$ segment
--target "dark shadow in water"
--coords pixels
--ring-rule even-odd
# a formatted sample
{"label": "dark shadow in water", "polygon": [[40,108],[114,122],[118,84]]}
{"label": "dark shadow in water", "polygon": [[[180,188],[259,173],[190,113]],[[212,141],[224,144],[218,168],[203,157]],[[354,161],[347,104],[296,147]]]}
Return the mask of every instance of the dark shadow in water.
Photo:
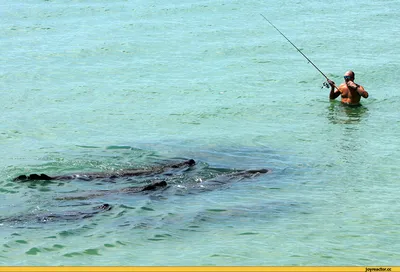
{"label": "dark shadow in water", "polygon": [[86,211],[79,210],[69,211],[64,211],[61,213],[48,212],[46,213],[31,213],[21,214],[13,216],[6,218],[0,218],[0,223],[2,226],[5,222],[11,225],[15,225],[19,223],[27,223],[31,224],[35,222],[42,223],[46,223],[56,221],[75,221],[93,217],[95,215],[102,212],[109,211],[112,209],[112,206],[108,204],[104,204],[94,207],[90,210]]}
{"label": "dark shadow in water", "polygon": [[[81,181],[82,176],[86,177],[84,181],[108,179],[111,178],[121,180],[129,179],[133,186],[115,189],[87,191],[79,190],[79,193],[72,195],[68,193],[60,194],[54,198],[59,201],[87,201],[92,199],[109,195],[147,195],[155,199],[167,198],[169,196],[178,196],[191,195],[221,189],[226,189],[230,184],[244,180],[257,180],[256,177],[265,174],[270,173],[270,170],[264,168],[243,170],[207,167],[209,165],[202,163],[197,163],[192,159],[179,162],[169,163],[143,169],[132,169],[122,170],[110,174],[109,172],[101,172],[66,175],[55,176],[51,177],[45,174],[40,174],[21,175],[13,180],[17,182],[24,182],[29,184],[43,181],[65,179],[73,181]],[[24,223],[33,222],[46,223],[52,221],[65,221],[86,219],[92,217],[100,211],[107,211],[111,209],[111,205],[107,204],[103,204],[92,211],[86,212],[78,211],[55,213],[51,212],[44,214],[32,214],[13,216],[6,218],[0,218],[0,224],[7,223]],[[135,182],[135,178],[139,177],[141,182],[143,176],[148,178],[146,185],[140,185]],[[46,204],[46,210],[50,206]]]}

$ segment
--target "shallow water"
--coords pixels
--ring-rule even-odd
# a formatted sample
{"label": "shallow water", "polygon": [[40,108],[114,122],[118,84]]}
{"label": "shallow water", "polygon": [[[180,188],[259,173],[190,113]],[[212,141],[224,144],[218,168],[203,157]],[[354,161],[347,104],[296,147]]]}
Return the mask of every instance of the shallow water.
{"label": "shallow water", "polygon": [[[109,203],[114,209],[82,220],[47,222],[26,221],[1,223],[0,265],[248,265],[252,266],[287,265],[400,265],[398,178],[400,151],[398,140],[400,136],[399,96],[397,92],[399,54],[398,21],[400,5],[397,1],[290,1],[278,2],[242,1],[176,1],[165,3],[154,1],[93,1],[7,1],[0,4],[2,21],[0,86],[2,114],[0,120],[1,218],[23,215],[85,211],[103,203]],[[200,167],[220,168],[225,170],[267,168],[273,173],[207,192],[180,195],[166,192],[160,196],[116,194],[80,201],[56,200],[60,196],[97,190],[110,190],[123,187],[124,183],[85,182],[79,181],[48,183],[16,183],[11,180],[20,174],[35,173],[59,174],[138,168],[184,158],[194,158]],[[260,15],[261,11],[330,78],[340,84],[344,72],[350,68],[356,72],[356,82],[364,86],[371,96],[358,108],[343,107],[338,101],[329,102],[327,89],[320,89],[324,78],[273,28]],[[184,183],[189,179],[184,175],[173,184]]]}

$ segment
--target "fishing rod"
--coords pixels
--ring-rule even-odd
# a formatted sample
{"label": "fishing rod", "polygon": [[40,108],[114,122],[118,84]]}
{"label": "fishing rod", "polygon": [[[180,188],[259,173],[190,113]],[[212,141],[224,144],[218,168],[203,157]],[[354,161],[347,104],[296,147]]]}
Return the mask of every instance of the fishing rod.
{"label": "fishing rod", "polygon": [[[306,60],[314,66],[326,79],[327,80],[329,80],[327,76],[309,59],[300,49],[285,36],[277,27],[262,14],[259,14],[270,24],[294,47],[302,56],[306,58]],[[333,86],[337,89],[338,89],[335,85]]]}

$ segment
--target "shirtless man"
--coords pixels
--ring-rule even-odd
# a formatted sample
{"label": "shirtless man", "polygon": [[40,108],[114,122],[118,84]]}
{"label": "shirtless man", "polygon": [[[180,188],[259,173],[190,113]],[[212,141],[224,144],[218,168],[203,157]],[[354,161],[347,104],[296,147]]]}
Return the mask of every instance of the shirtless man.
{"label": "shirtless man", "polygon": [[344,78],[345,82],[335,89],[335,84],[332,80],[328,80],[329,85],[330,83],[331,89],[329,97],[331,99],[336,99],[341,94],[341,102],[345,104],[355,106],[360,105],[360,101],[361,97],[368,98],[369,94],[365,91],[364,87],[355,83],[354,82],[355,75],[353,71],[349,70],[344,74]]}

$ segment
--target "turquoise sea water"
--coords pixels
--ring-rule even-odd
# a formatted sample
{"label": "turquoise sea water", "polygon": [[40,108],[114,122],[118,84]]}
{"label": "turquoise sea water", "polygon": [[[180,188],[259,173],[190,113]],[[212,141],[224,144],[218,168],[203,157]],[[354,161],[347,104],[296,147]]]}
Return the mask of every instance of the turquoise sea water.
{"label": "turquoise sea water", "polygon": [[[1,221],[0,265],[120,265],[124,266],[235,265],[258,266],[307,265],[400,265],[399,169],[400,161],[400,97],[398,93],[400,50],[399,25],[400,1],[190,1],[0,1],[1,48],[0,88],[2,113],[0,117],[0,219],[87,210],[104,202],[114,206],[111,211],[80,220],[41,223],[34,220]],[[118,183],[72,181],[53,183],[16,183],[11,180],[21,174],[35,173],[60,174],[142,167],[177,158],[193,158],[202,166],[226,169],[270,168],[273,172],[246,182],[237,182],[218,190],[196,194],[167,194],[157,197],[117,194],[81,201],[56,200],[66,194],[120,188]],[[324,78],[273,28],[259,14],[265,15],[325,73],[339,84],[345,71],[351,69],[356,72],[356,82],[364,86],[370,95],[361,108],[348,108],[328,99],[328,89],[321,89]]]}

